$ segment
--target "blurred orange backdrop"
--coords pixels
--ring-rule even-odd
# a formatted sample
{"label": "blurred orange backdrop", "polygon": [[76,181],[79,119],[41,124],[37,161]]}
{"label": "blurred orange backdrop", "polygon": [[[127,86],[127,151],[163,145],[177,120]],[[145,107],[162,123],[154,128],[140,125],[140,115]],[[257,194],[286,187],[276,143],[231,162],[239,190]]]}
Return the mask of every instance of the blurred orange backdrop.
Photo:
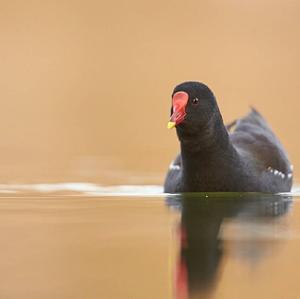
{"label": "blurred orange backdrop", "polygon": [[280,0],[248,1],[227,0],[219,1],[135,1],[0,1],[0,32],[1,40],[0,97],[1,101],[0,120],[1,135],[0,142],[0,181],[5,182],[92,181],[106,184],[133,183],[162,183],[165,171],[170,161],[179,150],[175,130],[169,131],[165,128],[169,117],[170,95],[175,84],[187,80],[199,80],[209,85],[216,95],[225,120],[229,121],[246,113],[251,105],[255,106],[267,119],[284,144],[296,169],[300,167],[298,125],[300,88],[299,80],[300,60],[300,1]]}

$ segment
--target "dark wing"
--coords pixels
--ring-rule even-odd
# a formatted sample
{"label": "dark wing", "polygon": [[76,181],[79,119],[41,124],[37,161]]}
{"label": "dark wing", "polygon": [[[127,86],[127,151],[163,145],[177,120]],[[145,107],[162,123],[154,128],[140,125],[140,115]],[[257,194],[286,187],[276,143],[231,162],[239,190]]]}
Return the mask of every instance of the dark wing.
{"label": "dark wing", "polygon": [[285,150],[282,145],[260,113],[253,108],[252,108],[251,112],[244,117],[233,122],[227,126],[232,143],[235,147],[242,155],[246,155],[254,158],[258,165],[265,169],[271,169],[279,171],[285,174],[291,173],[292,169]]}

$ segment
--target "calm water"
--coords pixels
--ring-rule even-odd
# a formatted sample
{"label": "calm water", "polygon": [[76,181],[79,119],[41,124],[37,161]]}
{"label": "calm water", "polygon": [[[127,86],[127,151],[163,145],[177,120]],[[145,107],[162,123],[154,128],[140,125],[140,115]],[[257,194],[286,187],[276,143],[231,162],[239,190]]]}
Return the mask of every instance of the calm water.
{"label": "calm water", "polygon": [[164,195],[158,186],[133,186],[103,187],[91,184],[45,184],[41,185],[2,185],[0,203],[0,235],[1,249],[0,266],[1,270],[0,289],[0,298],[112,298],[179,298],[299,298],[300,230],[300,202],[296,192],[292,195],[230,194]]}
{"label": "calm water", "polygon": [[[235,0],[209,1],[128,1],[1,1],[0,18],[1,47],[0,88],[0,166],[0,190],[0,299],[148,299],[218,298],[225,299],[258,298],[287,299],[300,298],[299,268],[300,262],[300,194],[280,196],[250,195],[166,196],[158,185],[163,182],[167,168],[179,149],[175,131],[165,129],[169,118],[172,88],[178,83],[188,80],[198,80],[207,83],[215,93],[225,121],[230,122],[248,113],[250,105],[256,107],[266,118],[284,145],[295,168],[295,177],[300,175],[299,135],[300,1],[268,0],[239,1]],[[129,184],[125,186],[104,187],[94,184],[77,183],[21,185],[16,182],[66,182],[71,181],[100,183],[107,185]],[[154,184],[154,186],[132,186],[132,184]]]}

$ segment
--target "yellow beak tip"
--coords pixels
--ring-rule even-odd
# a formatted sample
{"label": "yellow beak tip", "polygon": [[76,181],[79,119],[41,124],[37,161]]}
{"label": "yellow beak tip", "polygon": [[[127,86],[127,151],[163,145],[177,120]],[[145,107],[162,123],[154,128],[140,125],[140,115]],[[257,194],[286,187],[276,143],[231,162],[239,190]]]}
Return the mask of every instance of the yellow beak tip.
{"label": "yellow beak tip", "polygon": [[168,122],[167,128],[170,129],[174,128],[176,124],[175,122]]}

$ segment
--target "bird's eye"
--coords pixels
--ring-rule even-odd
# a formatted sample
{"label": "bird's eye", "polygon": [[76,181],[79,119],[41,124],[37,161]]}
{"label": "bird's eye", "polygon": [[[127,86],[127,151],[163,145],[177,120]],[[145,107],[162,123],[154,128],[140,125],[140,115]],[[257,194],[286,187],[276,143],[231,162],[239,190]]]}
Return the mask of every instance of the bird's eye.
{"label": "bird's eye", "polygon": [[197,105],[199,101],[199,99],[198,98],[194,98],[193,100],[192,98],[192,103],[193,105]]}

